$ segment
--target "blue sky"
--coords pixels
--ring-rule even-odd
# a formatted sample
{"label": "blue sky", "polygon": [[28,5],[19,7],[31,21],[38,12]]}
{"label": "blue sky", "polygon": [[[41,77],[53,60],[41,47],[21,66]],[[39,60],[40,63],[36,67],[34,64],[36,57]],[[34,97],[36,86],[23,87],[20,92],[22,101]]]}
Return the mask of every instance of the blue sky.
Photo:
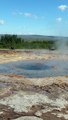
{"label": "blue sky", "polygon": [[39,35],[37,34],[44,35],[52,35],[57,36],[55,35],[62,36],[68,36],[68,0],[0,0],[0,34],[8,33],[9,34],[35,34]]}

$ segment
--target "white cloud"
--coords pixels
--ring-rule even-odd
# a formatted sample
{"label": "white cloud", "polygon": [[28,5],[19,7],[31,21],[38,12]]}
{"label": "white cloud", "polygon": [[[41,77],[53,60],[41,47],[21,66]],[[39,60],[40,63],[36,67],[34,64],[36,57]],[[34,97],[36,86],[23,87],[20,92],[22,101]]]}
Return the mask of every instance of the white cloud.
{"label": "white cloud", "polygon": [[37,15],[30,13],[24,13],[24,16],[29,17],[36,19],[42,18]]}
{"label": "white cloud", "polygon": [[32,17],[32,14],[30,13],[24,13],[24,16],[28,17]]}
{"label": "white cloud", "polygon": [[36,19],[43,19],[43,17],[39,17],[38,15],[30,13],[31,12],[24,12],[16,11],[11,14],[16,15],[20,15],[21,16],[30,17]]}
{"label": "white cloud", "polygon": [[4,20],[0,19],[0,25],[2,25],[6,22]]}
{"label": "white cloud", "polygon": [[55,19],[59,22],[63,21],[62,20],[62,19],[63,18],[59,17]]}
{"label": "white cloud", "polygon": [[57,7],[59,8],[58,9],[62,11],[66,10],[68,7],[67,5],[61,5]]}

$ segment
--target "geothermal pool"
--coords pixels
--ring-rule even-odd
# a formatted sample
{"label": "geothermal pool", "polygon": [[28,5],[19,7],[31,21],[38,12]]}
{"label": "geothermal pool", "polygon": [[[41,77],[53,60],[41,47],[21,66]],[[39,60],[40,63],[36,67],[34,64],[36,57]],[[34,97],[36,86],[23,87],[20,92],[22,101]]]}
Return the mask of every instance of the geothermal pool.
{"label": "geothermal pool", "polygon": [[30,78],[37,78],[48,77],[57,76],[61,76],[68,75],[68,61],[66,60],[24,60],[26,61],[22,61],[12,62],[4,64],[0,64],[0,73],[10,74],[14,74],[23,75]]}

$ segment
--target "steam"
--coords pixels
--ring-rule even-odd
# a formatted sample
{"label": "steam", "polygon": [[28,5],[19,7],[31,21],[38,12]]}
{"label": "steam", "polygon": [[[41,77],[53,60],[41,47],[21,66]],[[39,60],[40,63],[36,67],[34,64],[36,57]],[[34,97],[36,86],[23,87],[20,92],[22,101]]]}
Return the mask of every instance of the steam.
{"label": "steam", "polygon": [[68,38],[58,38],[56,44],[58,50],[63,53],[68,53]]}

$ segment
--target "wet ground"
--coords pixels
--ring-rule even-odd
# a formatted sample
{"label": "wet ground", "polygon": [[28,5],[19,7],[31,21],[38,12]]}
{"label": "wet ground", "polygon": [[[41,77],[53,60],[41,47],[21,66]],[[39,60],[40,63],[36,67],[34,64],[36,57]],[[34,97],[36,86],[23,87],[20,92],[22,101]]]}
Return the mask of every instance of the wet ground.
{"label": "wet ground", "polygon": [[[45,53],[41,54],[39,50],[39,53],[34,53],[30,51],[23,52],[11,51],[1,51],[0,56],[0,70],[4,70],[0,72],[0,120],[68,120],[68,73],[66,72],[68,68],[68,63],[66,62],[68,59],[67,53],[62,56],[59,52],[59,54],[55,52],[47,53],[47,51],[45,55]],[[18,74],[10,71],[15,71],[19,73],[19,68],[20,69],[22,69],[23,67],[24,71],[32,71],[34,72],[36,70],[36,74],[38,71],[42,71],[40,73],[40,75],[44,68],[44,71],[49,71],[47,70],[54,69],[52,70],[58,69],[58,71],[64,70],[65,67],[65,75],[62,75],[58,74],[57,76],[53,76],[49,77],[50,76],[39,78],[34,78],[34,75],[31,79],[31,75],[30,77],[28,77],[24,74]],[[42,67],[40,63],[38,66],[38,68],[36,65],[35,60],[39,62],[43,60],[44,62],[49,64],[43,64],[43,62],[40,62],[42,63]],[[31,63],[31,62],[28,61],[31,60],[32,64],[28,64],[29,63]],[[27,60],[27,66],[26,64],[26,61],[23,60]],[[58,65],[58,60],[60,61]],[[51,63],[53,60],[53,64],[51,64]],[[57,60],[57,63],[54,62]],[[10,62],[12,62],[11,66],[10,63]],[[53,66],[54,64],[55,66],[55,67]],[[36,66],[37,67],[37,71],[36,68]],[[12,70],[9,69],[12,68]],[[13,59],[14,56],[14,61]],[[15,63],[13,62],[16,61]],[[24,64],[25,62],[25,66]],[[3,67],[2,65],[3,63]],[[63,68],[62,66],[63,64]],[[40,68],[41,70],[39,70]],[[18,71],[16,71],[17,69]],[[27,58],[29,59],[26,59]],[[33,62],[32,60],[33,59]],[[28,70],[27,69],[28,67]]]}

